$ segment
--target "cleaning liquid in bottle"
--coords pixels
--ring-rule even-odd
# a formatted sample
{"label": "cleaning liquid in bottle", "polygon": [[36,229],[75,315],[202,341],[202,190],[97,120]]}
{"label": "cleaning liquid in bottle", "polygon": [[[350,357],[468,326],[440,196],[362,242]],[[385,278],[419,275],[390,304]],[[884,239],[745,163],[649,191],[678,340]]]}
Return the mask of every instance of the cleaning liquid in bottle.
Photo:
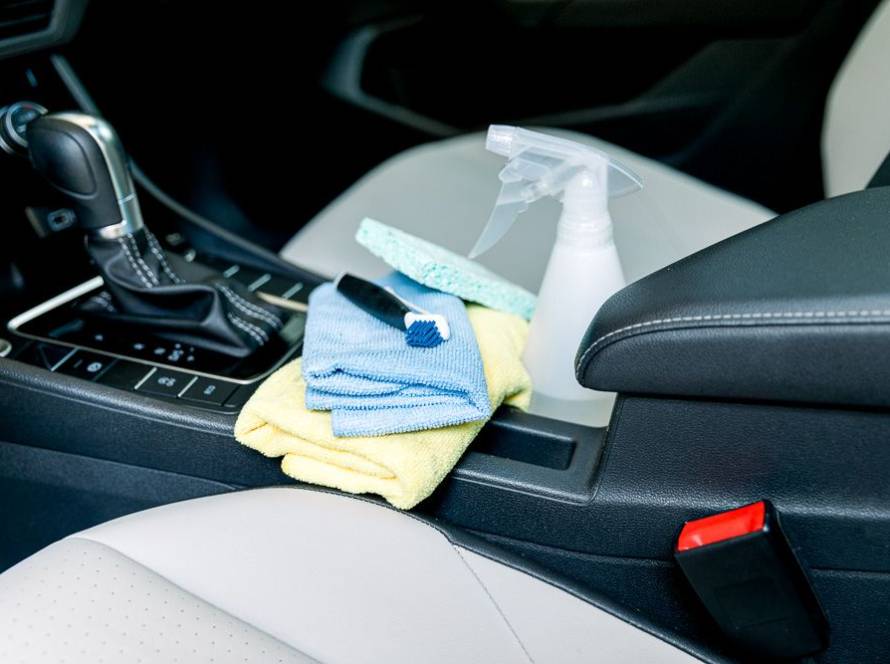
{"label": "cleaning liquid in bottle", "polygon": [[491,248],[504,236],[518,216],[534,201],[545,196],[561,198],[563,210],[557,227],[556,239],[540,289],[523,360],[531,376],[535,393],[532,404],[546,402],[546,411],[572,419],[573,411],[592,411],[592,402],[602,401],[606,395],[583,387],[576,381],[574,363],[577,350],[591,320],[602,304],[626,284],[613,236],[608,204],[610,198],[640,190],[643,184],[637,175],[602,152],[572,141],[514,127],[491,125],[485,148],[508,159],[500,175],[502,187],[488,223],[470,254],[472,259]]}

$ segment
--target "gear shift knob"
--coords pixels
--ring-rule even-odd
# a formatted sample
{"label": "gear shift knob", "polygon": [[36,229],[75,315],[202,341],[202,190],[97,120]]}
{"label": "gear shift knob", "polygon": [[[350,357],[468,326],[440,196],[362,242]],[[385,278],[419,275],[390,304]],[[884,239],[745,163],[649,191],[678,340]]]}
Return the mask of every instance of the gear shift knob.
{"label": "gear shift knob", "polygon": [[[101,118],[75,112],[57,113],[33,117],[42,111],[18,104],[0,110],[0,149],[19,154],[22,150],[7,150],[11,140],[22,148],[27,147],[33,167],[56,189],[68,198],[86,235],[85,248],[105,284],[103,293],[77,305],[82,313],[115,325],[130,325],[142,332],[149,329],[160,336],[244,359],[279,338],[286,321],[281,312],[258,298],[248,288],[203,265],[167,252],[143,222],[126,155],[113,128]],[[12,137],[7,142],[4,131]]]}
{"label": "gear shift knob", "polygon": [[45,115],[34,120],[27,126],[27,142],[31,161],[35,169],[56,189],[69,198],[82,228],[95,237],[113,239],[136,232],[143,227],[142,216],[123,147],[114,129],[104,120],[84,113],[67,112]]}

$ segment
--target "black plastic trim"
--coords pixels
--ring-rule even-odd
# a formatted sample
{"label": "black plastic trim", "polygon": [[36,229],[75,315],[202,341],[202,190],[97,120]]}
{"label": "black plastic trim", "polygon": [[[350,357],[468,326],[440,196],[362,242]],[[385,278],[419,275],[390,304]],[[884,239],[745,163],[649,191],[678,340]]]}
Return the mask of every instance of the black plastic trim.
{"label": "black plastic trim", "polygon": [[35,32],[0,40],[0,59],[42,49],[61,45],[73,38],[80,26],[87,4],[89,0],[55,0],[49,25],[46,29]]}

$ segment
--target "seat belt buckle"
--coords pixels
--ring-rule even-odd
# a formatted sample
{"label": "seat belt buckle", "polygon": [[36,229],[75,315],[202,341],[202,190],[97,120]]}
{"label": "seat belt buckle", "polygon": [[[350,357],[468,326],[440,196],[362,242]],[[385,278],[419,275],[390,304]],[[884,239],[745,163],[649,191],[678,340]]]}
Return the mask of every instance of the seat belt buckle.
{"label": "seat belt buckle", "polygon": [[675,551],[675,559],[707,610],[727,636],[744,649],[763,657],[787,658],[804,656],[824,649],[828,643],[828,622],[804,569],[780,525],[778,514],[770,502],[763,500],[747,506],[686,522],[677,540]]}

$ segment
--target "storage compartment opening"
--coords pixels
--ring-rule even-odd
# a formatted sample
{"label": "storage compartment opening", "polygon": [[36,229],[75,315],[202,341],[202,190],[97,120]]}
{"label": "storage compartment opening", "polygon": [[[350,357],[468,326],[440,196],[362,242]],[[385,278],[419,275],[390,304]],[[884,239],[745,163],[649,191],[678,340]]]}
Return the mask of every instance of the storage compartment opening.
{"label": "storage compartment opening", "polygon": [[562,471],[569,467],[576,448],[576,442],[571,438],[550,434],[544,432],[505,426],[493,427],[489,426],[484,428],[469,450],[476,452]]}

